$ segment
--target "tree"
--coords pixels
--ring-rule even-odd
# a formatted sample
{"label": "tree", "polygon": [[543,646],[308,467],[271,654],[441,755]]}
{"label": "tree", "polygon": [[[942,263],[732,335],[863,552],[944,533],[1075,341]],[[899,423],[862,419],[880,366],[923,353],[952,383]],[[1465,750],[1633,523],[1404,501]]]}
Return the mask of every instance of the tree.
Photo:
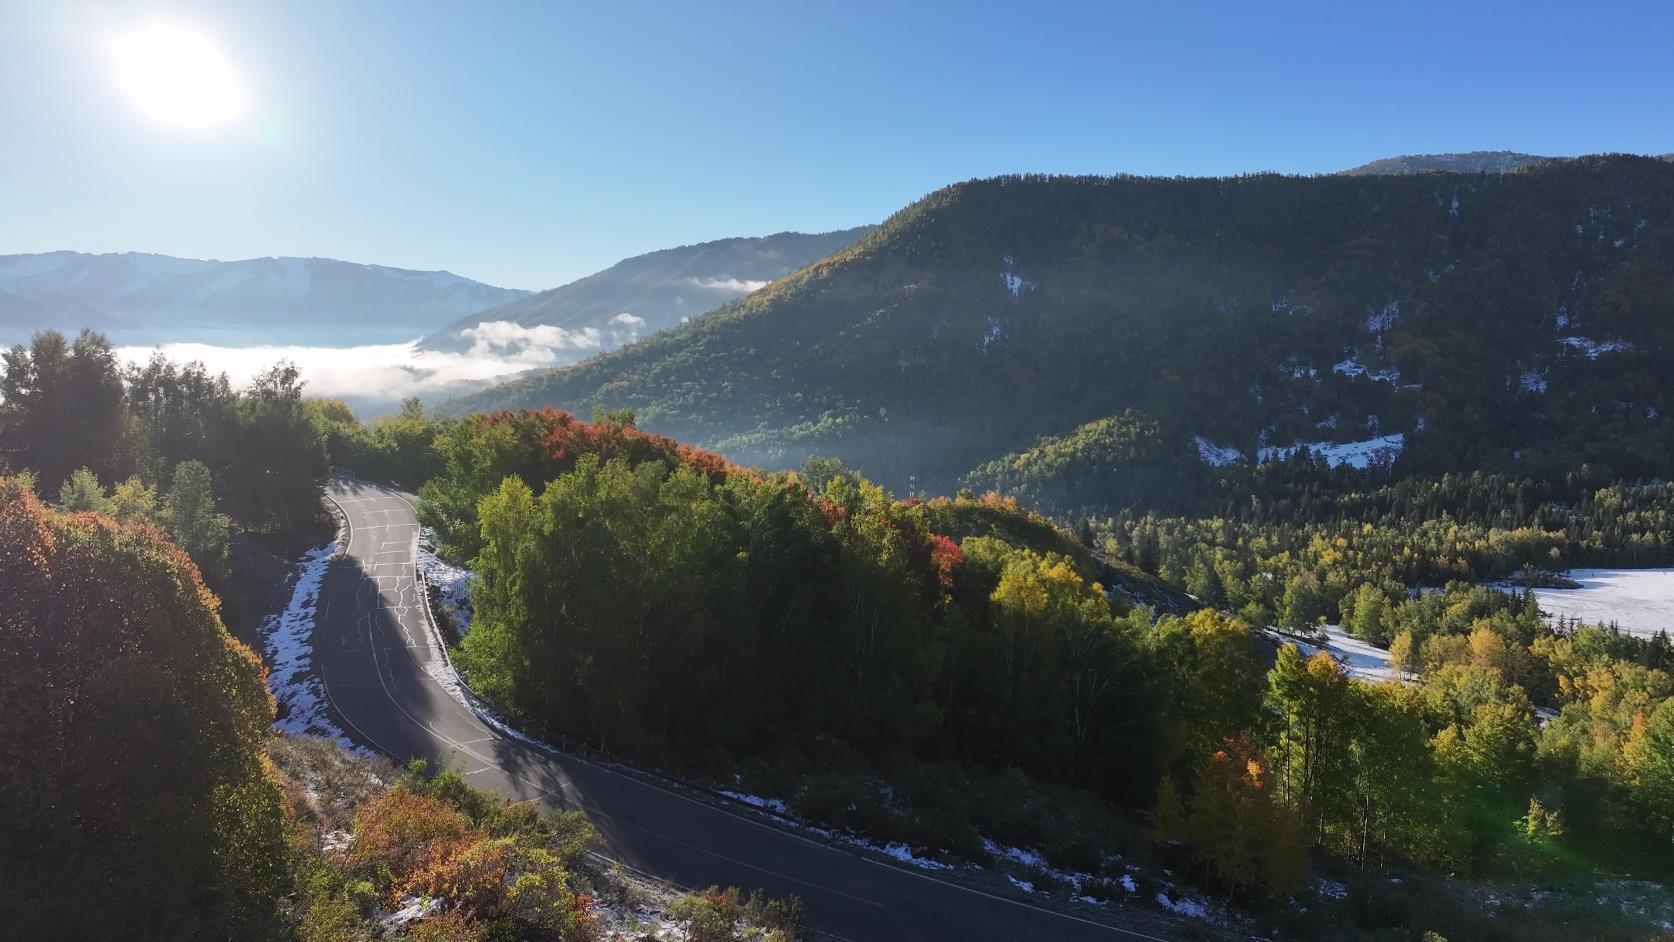
{"label": "tree", "polygon": [[1235,893],[1264,898],[1281,897],[1299,888],[1307,877],[1307,859],[1301,819],[1277,799],[1267,758],[1247,734],[1227,740],[1208,757],[1188,807],[1183,807],[1169,778],[1164,780],[1158,803],[1157,826],[1161,837],[1185,842],[1218,883]]}
{"label": "tree", "polygon": [[111,515],[123,519],[137,519],[155,523],[158,519],[159,511],[156,488],[146,483],[137,475],[133,475],[116,485],[112,492],[109,503]]}
{"label": "tree", "polygon": [[75,470],[63,483],[59,492],[59,506],[67,512],[80,512],[89,511],[103,513],[108,513],[112,507],[109,497],[95,475],[90,469],[84,467]]}
{"label": "tree", "polygon": [[1327,822],[1342,817],[1345,802],[1351,791],[1352,766],[1348,763],[1353,721],[1351,684],[1328,653],[1320,651],[1305,659],[1294,645],[1286,644],[1280,647],[1269,677],[1267,702],[1270,710],[1278,717],[1278,734],[1274,749],[1282,800],[1296,808],[1318,841],[1323,839]]}
{"label": "tree", "polygon": [[122,383],[113,348],[102,334],[84,329],[72,344],[54,330],[37,333],[29,347],[17,346],[6,352],[0,365],[0,456],[15,468],[36,470],[42,484],[51,487],[63,482],[77,468],[85,467],[109,480],[126,474],[130,467],[129,424]]}
{"label": "tree", "polygon": [[172,484],[164,500],[161,516],[175,543],[185,551],[213,583],[218,583],[227,576],[230,518],[217,512],[211,473],[203,463],[195,460],[187,460],[175,465]]}
{"label": "tree", "polygon": [[0,808],[0,870],[10,881],[0,909],[9,931],[29,937],[227,938],[256,936],[268,926],[285,883],[285,834],[279,791],[262,752],[274,711],[259,659],[227,633],[216,613],[216,604],[187,557],[145,522],[49,512],[14,479],[0,478],[0,659],[0,765]]}

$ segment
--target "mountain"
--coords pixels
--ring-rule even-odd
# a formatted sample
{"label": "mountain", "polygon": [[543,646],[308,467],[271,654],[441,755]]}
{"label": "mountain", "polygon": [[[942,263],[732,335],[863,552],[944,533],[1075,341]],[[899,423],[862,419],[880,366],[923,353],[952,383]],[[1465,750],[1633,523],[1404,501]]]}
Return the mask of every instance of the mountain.
{"label": "mountain", "polygon": [[1561,159],[1508,151],[1475,151],[1463,153],[1404,155],[1376,160],[1339,172],[1344,175],[1372,175],[1409,174],[1427,172],[1473,173],[1493,173],[1509,171],[1540,161]]}
{"label": "mountain", "polygon": [[[643,426],[714,448],[741,462],[785,467],[813,454],[835,456],[894,486],[946,490],[993,461],[981,477],[1004,484],[1035,477],[1059,505],[1106,504],[1106,492],[1073,453],[1139,457],[1155,479],[1155,463],[1175,454],[1189,476],[1309,449],[1334,463],[1366,465],[1395,460],[1415,472],[1454,468],[1566,473],[1586,463],[1625,475],[1668,475],[1674,448],[1664,416],[1674,404],[1674,373],[1664,367],[1674,341],[1674,166],[1652,158],[1613,156],[1540,163],[1506,174],[1201,178],[1007,177],[956,184],[921,199],[848,248],[705,317],[579,365],[523,378],[453,404],[458,410],[531,405],[633,407]],[[1121,423],[1077,429],[1119,415]]]}
{"label": "mountain", "polygon": [[653,252],[628,259],[566,285],[470,314],[425,338],[422,347],[439,350],[464,350],[476,346],[507,352],[531,344],[557,349],[564,362],[572,362],[657,332],[743,296],[853,242],[872,227],[816,234],[786,232],[758,238],[733,238]]}
{"label": "mountain", "polygon": [[424,272],[316,258],[263,258],[238,261],[197,260],[142,253],[99,254],[60,251],[40,254],[0,256],[0,342],[18,342],[44,327],[73,332],[86,325],[105,331],[119,344],[193,340],[209,342],[283,344],[393,342],[408,340],[451,318],[523,296],[528,292],[491,286],[443,271]]}

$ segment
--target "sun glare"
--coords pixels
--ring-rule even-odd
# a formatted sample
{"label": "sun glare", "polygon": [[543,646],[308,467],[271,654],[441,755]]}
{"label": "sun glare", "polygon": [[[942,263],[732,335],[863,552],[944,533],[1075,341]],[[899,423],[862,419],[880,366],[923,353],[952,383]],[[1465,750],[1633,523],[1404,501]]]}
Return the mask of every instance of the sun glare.
{"label": "sun glare", "polygon": [[176,27],[153,26],[117,39],[114,47],[119,79],[143,112],[156,120],[180,126],[201,127],[225,121],[237,115],[241,103],[237,81],[229,64],[205,37]]}

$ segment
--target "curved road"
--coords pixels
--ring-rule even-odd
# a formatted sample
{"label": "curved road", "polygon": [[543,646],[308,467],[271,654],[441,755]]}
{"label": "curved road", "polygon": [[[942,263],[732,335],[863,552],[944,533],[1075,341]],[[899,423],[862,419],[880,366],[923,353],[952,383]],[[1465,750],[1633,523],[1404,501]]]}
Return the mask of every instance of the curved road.
{"label": "curved road", "polygon": [[425,670],[441,657],[417,579],[418,528],[412,505],[398,491],[337,477],[328,484],[327,495],[343,512],[351,530],[346,552],[332,563],[321,590],[314,640],[315,659],[331,705],[353,734],[401,762],[414,757],[447,762],[473,783],[511,796],[587,812],[604,838],[608,855],[630,866],[686,886],[733,885],[802,898],[813,925],[850,940],[1081,940],[1162,939],[1147,931],[1114,928],[1046,911],[842,851],[567,755],[555,755],[498,732],[450,696]]}

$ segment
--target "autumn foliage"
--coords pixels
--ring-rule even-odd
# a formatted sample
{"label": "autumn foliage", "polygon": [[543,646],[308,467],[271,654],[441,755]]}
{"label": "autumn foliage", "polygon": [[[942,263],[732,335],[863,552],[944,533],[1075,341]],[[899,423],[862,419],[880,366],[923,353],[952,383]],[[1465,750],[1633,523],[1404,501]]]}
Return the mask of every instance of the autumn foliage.
{"label": "autumn foliage", "polygon": [[87,513],[48,512],[20,480],[0,478],[0,716],[0,885],[0,922],[24,938],[50,928],[54,937],[226,937],[270,914],[284,876],[280,797],[262,751],[273,709],[258,658],[226,632],[217,614],[218,603],[186,555],[150,526]]}

